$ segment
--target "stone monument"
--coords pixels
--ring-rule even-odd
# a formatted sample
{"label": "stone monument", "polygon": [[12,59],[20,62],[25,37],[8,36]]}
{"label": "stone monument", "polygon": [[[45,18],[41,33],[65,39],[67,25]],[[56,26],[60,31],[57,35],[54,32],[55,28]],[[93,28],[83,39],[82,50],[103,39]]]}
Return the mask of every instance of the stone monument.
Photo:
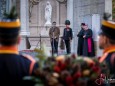
{"label": "stone monument", "polygon": [[51,25],[51,21],[52,11],[52,7],[49,1],[47,1],[45,9],[45,19],[46,21],[45,26],[46,26],[49,25],[47,26]]}
{"label": "stone monument", "polygon": [[[41,36],[49,36],[49,27],[50,29],[52,22],[51,24],[52,12],[52,7],[50,2],[48,0],[46,3],[45,9],[45,13],[44,18],[45,16],[45,22],[44,26],[41,31]],[[44,35],[44,33],[45,33],[45,34]]]}

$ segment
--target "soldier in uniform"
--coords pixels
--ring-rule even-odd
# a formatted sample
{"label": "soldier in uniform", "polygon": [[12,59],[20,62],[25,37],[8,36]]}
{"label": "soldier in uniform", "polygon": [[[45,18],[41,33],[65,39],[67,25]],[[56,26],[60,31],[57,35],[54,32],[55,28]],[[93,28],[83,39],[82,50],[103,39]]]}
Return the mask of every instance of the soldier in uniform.
{"label": "soldier in uniform", "polygon": [[104,61],[107,63],[110,70],[110,73],[114,75],[115,73],[115,22],[111,21],[108,20],[108,19],[110,16],[110,14],[106,13],[104,15],[104,20],[102,21],[102,25],[101,30],[99,36],[99,45],[100,49],[101,49],[105,50],[103,51],[103,55],[99,60],[100,63]]}
{"label": "soldier in uniform", "polygon": [[70,47],[73,36],[72,29],[70,27],[70,22],[71,21],[67,20],[65,22],[66,27],[63,32],[63,38],[65,42],[66,48],[67,55],[68,54],[72,53],[71,52],[71,45]]}
{"label": "soldier in uniform", "polygon": [[58,44],[60,32],[60,30],[57,26],[56,28],[56,22],[53,22],[52,25],[54,25],[50,28],[49,33],[50,39],[52,50],[52,56],[54,54],[58,54]]}
{"label": "soldier in uniform", "polygon": [[[21,84],[22,80],[23,82],[23,77],[26,76],[35,75],[34,71],[38,68],[38,64],[36,62],[31,56],[27,55],[19,55],[18,49],[18,45],[20,42],[20,35],[19,37],[20,29],[20,20],[18,19],[17,18],[15,10],[15,7],[14,7],[10,10],[12,11],[8,14],[7,15],[6,13],[4,18],[0,20],[0,83],[1,85],[2,81],[9,82],[11,83],[5,83],[3,84],[8,84],[12,86],[13,86],[12,83],[13,85],[16,81],[17,85],[14,86],[16,86],[20,84]],[[22,85],[20,85],[20,86],[24,86]]]}

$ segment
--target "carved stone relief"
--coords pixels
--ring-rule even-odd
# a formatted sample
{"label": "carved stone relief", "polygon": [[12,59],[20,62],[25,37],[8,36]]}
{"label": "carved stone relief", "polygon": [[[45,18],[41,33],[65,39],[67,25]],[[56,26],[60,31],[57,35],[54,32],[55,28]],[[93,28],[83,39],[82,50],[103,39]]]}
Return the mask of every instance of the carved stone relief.
{"label": "carved stone relief", "polygon": [[6,0],[0,0],[0,18],[3,17],[4,12],[6,12]]}
{"label": "carved stone relief", "polygon": [[29,0],[29,20],[31,23],[30,19],[32,15],[32,12],[33,6],[38,4],[41,0]]}
{"label": "carved stone relief", "polygon": [[[29,22],[29,28],[31,37],[32,36],[45,36],[49,37],[49,29],[51,26],[52,25],[48,26],[45,26],[46,21],[45,16],[45,9],[47,2],[48,1],[49,1],[52,7],[51,22],[52,23],[54,21],[56,21],[58,27],[59,25],[61,34],[60,37],[63,33],[63,30],[65,26],[64,23],[66,19],[67,15],[67,7],[65,5],[67,0],[61,0],[63,1],[57,0],[40,0],[38,3],[36,0],[36,4],[34,4],[31,6],[32,8],[33,9],[29,9],[31,13],[30,14],[30,21],[32,22]],[[29,4],[35,3],[31,1],[32,2],[29,1]]]}
{"label": "carved stone relief", "polygon": [[58,1],[60,3],[66,3],[68,1],[66,0],[55,0]]}

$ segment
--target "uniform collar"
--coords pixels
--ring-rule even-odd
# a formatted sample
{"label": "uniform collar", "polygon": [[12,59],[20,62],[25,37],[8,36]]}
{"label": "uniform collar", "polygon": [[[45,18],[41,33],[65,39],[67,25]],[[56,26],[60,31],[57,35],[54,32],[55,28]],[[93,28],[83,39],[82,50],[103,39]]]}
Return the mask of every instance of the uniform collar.
{"label": "uniform collar", "polygon": [[7,54],[19,54],[18,49],[18,47],[16,46],[9,46],[11,47],[7,46],[0,46],[0,54],[4,53]]}
{"label": "uniform collar", "polygon": [[99,60],[100,63],[104,61],[107,57],[109,53],[114,52],[115,52],[115,44],[114,46],[110,46],[110,47],[104,49],[103,55]]}
{"label": "uniform collar", "polygon": [[103,54],[108,53],[114,52],[115,50],[115,45],[113,46],[111,46],[107,48],[105,48]]}

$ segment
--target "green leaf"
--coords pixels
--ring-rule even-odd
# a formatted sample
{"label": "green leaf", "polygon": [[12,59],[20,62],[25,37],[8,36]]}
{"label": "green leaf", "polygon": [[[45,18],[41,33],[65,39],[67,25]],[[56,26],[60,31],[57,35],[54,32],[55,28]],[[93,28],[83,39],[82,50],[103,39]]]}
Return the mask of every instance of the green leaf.
{"label": "green leaf", "polygon": [[7,13],[5,11],[4,16],[4,17],[10,19],[16,19],[18,15],[16,11],[16,7],[14,6],[13,6],[10,11],[11,12]]}
{"label": "green leaf", "polygon": [[34,85],[36,86],[45,86],[42,84],[38,83],[36,84]]}
{"label": "green leaf", "polygon": [[25,80],[34,80],[36,78],[32,76],[26,76],[22,79]]}

